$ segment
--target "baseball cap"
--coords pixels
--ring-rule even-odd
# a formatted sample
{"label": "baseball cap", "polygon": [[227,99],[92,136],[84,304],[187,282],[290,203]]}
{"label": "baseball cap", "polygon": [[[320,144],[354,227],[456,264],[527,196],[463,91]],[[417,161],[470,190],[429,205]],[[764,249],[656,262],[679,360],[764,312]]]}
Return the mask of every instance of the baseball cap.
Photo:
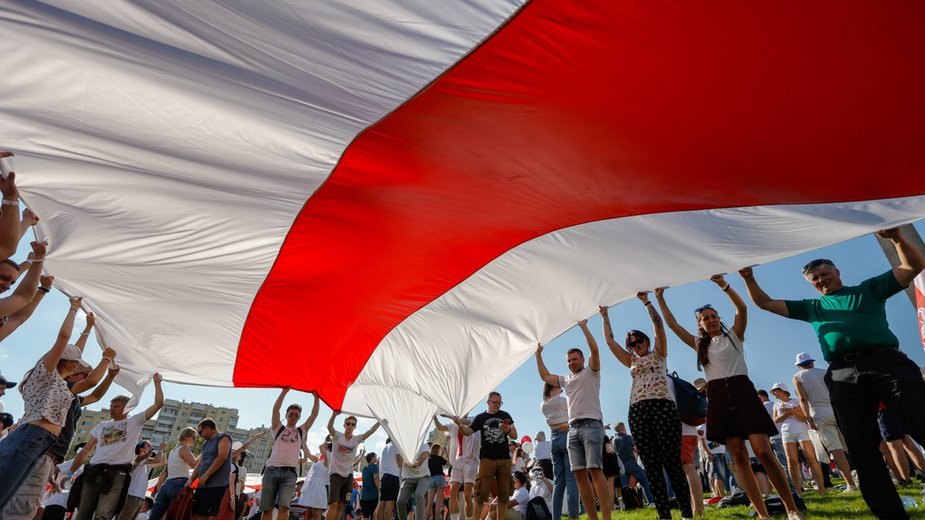
{"label": "baseball cap", "polygon": [[797,366],[811,362],[814,362],[815,360],[809,353],[805,352],[800,352],[797,356],[794,364]]}
{"label": "baseball cap", "polygon": [[18,382],[11,382],[6,379],[1,373],[0,376],[0,385],[4,385],[6,389],[10,389],[16,386]]}
{"label": "baseball cap", "polygon": [[61,359],[66,360],[77,361],[83,367],[88,368],[92,368],[89,364],[85,362],[82,358],[80,349],[74,345],[68,344],[65,348],[62,354]]}
{"label": "baseball cap", "polygon": [[777,382],[779,383],[776,383],[771,387],[771,391],[776,390],[780,390],[789,394],[790,393],[786,385],[782,382]]}

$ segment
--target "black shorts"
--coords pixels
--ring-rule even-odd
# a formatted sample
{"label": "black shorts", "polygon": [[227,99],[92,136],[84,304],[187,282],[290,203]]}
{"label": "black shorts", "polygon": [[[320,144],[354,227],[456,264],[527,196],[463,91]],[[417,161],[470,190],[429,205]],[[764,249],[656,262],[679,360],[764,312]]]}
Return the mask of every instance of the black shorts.
{"label": "black shorts", "polygon": [[228,490],[228,486],[221,486],[219,487],[213,487],[195,488],[193,495],[192,514],[198,516],[218,516],[220,511],[222,500]]}
{"label": "black shorts", "polygon": [[765,434],[771,437],[778,433],[776,426],[760,400],[751,380],[745,374],[708,381],[707,392],[709,403],[707,410],[706,437],[708,441],[726,444],[726,438],[746,439],[752,434]]}
{"label": "black shorts", "polygon": [[360,509],[362,510],[364,518],[370,519],[373,518],[375,510],[378,504],[378,499],[374,498],[372,499],[364,500],[360,500]]}
{"label": "black shorts", "polygon": [[882,439],[888,441],[902,440],[905,436],[901,421],[898,415],[886,409],[881,409],[878,414],[878,419],[879,427]]}
{"label": "black shorts", "polygon": [[384,474],[380,481],[380,501],[393,501],[397,500],[400,487],[400,480],[397,476],[390,474]]}

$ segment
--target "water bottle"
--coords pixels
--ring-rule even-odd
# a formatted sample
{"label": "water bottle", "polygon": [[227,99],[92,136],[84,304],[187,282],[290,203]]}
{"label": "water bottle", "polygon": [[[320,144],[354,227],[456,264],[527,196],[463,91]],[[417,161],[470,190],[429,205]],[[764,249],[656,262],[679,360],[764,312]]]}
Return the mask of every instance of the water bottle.
{"label": "water bottle", "polygon": [[902,496],[902,501],[904,508],[908,509],[913,508],[918,508],[918,503],[914,497],[908,496]]}

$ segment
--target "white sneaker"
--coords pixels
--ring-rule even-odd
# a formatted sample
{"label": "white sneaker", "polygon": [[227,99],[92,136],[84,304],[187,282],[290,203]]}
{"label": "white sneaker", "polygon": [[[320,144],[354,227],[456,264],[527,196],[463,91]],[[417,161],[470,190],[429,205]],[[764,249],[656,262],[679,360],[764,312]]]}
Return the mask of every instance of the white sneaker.
{"label": "white sneaker", "polygon": [[788,512],[788,517],[787,515],[788,520],[805,520],[805,518],[803,514],[797,511],[790,511],[792,512]]}
{"label": "white sneaker", "polygon": [[849,493],[858,491],[859,489],[858,487],[853,485],[849,485],[848,487],[847,485],[843,492],[845,493]]}

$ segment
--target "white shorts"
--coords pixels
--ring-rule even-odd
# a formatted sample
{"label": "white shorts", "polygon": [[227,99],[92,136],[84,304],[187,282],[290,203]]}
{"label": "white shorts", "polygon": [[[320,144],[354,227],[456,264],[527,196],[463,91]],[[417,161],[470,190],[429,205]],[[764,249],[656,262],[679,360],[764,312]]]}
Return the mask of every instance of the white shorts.
{"label": "white shorts", "polygon": [[474,483],[478,472],[479,462],[477,461],[465,461],[460,458],[454,461],[452,465],[452,471],[450,481],[451,483],[470,484]]}
{"label": "white shorts", "polygon": [[783,443],[796,443],[804,441],[811,441],[808,430],[805,430],[799,433],[783,432],[781,434]]}
{"label": "white shorts", "polygon": [[836,421],[835,416],[830,417],[824,417],[814,421],[817,427],[817,430],[825,447],[830,451],[839,450],[844,450],[845,442]]}

